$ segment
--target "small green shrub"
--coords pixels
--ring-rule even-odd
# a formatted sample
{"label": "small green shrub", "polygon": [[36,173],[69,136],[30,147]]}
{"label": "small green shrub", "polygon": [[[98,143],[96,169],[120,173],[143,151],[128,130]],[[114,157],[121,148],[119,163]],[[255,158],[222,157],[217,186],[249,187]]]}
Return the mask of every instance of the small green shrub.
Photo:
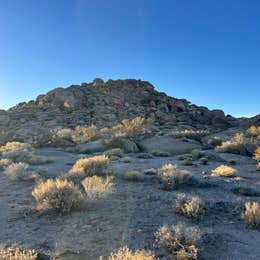
{"label": "small green shrub", "polygon": [[202,232],[196,227],[187,227],[183,224],[173,225],[171,228],[165,225],[161,227],[157,230],[155,234],[156,244],[159,248],[161,247],[167,250],[172,257],[172,259],[183,260],[194,260],[198,259],[198,244],[201,238]]}
{"label": "small green shrub", "polygon": [[84,206],[83,195],[75,185],[67,180],[56,178],[58,179],[52,180],[54,179],[48,179],[47,181],[39,183],[32,191],[32,195],[38,203],[37,210],[52,210],[57,212],[64,213],[69,212],[75,209],[82,209]]}
{"label": "small green shrub", "polygon": [[203,152],[203,151],[198,149],[194,149],[193,151],[192,149],[191,155],[192,153],[192,158],[193,160],[197,160],[204,156],[205,156],[205,152]]}
{"label": "small green shrub", "polygon": [[156,157],[169,157],[170,155],[170,153],[168,152],[156,150],[155,150],[151,152],[152,155]]}
{"label": "small green shrub", "polygon": [[143,159],[149,159],[153,158],[153,155],[149,153],[140,153],[140,155],[139,153],[137,157]]}
{"label": "small green shrub", "polygon": [[106,151],[105,152],[104,154],[110,158],[110,157],[114,156],[121,157],[122,152],[123,153],[122,149],[118,148],[114,148]]}
{"label": "small green shrub", "polygon": [[126,172],[123,177],[126,180],[130,181],[134,181],[138,182],[139,181],[143,181],[144,179],[144,174],[142,172],[136,171],[128,171],[130,172]]}

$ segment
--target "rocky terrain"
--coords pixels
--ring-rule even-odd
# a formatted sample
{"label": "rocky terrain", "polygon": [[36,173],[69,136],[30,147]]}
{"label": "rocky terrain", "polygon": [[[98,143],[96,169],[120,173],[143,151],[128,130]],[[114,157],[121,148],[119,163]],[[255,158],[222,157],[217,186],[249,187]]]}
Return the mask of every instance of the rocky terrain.
{"label": "rocky terrain", "polygon": [[[162,259],[167,260],[212,259],[235,260],[260,259],[260,174],[260,115],[253,118],[235,118],[219,110],[212,110],[192,104],[186,100],[173,98],[156,91],[150,83],[138,80],[110,80],[106,82],[96,78],[92,83],[84,83],[66,88],[57,88],[27,103],[21,103],[7,111],[0,111],[0,259],[16,260],[20,259],[105,260],[145,260]],[[201,232],[200,240],[196,241],[187,238],[189,232],[184,233],[182,240],[173,240],[164,242],[162,234],[158,239],[158,229],[163,225],[179,227],[179,223],[188,227],[197,227]],[[92,177],[93,172],[94,177],[109,178],[113,184],[113,190],[93,190],[102,195],[97,199],[89,196],[92,187],[85,188],[84,183],[88,177]],[[150,258],[144,258],[144,252],[140,258],[107,258],[110,254],[127,245],[132,250],[145,250],[150,253]],[[73,191],[83,195],[85,206],[78,211],[65,206],[69,199],[68,193]],[[46,182],[55,180],[66,183],[63,193],[59,193],[59,187],[48,189]],[[194,204],[190,204],[177,210],[178,199],[181,195],[194,200]],[[46,184],[46,193],[43,201],[37,200],[36,189],[42,184]],[[88,164],[90,160],[94,160],[94,164]],[[13,252],[14,248],[21,250]],[[32,251],[33,256],[27,256]]]}
{"label": "rocky terrain", "polygon": [[24,140],[31,142],[39,142],[44,144],[48,143],[51,130],[60,127],[73,127],[77,125],[89,125],[93,124],[99,127],[111,126],[126,118],[133,118],[139,116],[152,120],[154,125],[163,128],[171,128],[179,126],[199,128],[205,128],[210,127],[220,129],[224,129],[229,127],[238,125],[238,120],[229,115],[225,116],[224,112],[220,110],[210,110],[205,107],[195,105],[184,99],[178,99],[170,97],[163,93],[156,91],[152,85],[148,82],[139,80],[109,80],[106,82],[100,79],[96,79],[91,83],[83,83],[80,85],[73,85],[67,88],[57,88],[49,92],[45,95],[38,96],[35,101],[31,101],[27,103],[21,103],[7,111],[0,110],[0,128],[1,140]]}

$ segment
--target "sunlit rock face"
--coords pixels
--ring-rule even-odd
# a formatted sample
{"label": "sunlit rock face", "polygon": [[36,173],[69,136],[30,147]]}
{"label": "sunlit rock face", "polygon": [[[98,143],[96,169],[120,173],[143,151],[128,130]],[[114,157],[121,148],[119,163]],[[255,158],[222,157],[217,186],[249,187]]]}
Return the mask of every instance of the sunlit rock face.
{"label": "sunlit rock face", "polygon": [[22,139],[28,137],[32,138],[31,132],[38,134],[45,135],[53,129],[57,127],[72,127],[78,125],[88,125],[93,124],[99,127],[111,126],[126,118],[132,118],[141,116],[151,120],[155,125],[171,127],[182,125],[188,125],[197,128],[205,128],[209,126],[219,128],[227,128],[233,125],[237,124],[237,120],[231,117],[226,117],[223,111],[219,110],[215,110],[211,111],[205,107],[197,106],[184,99],[178,99],[168,96],[164,93],[156,91],[152,84],[146,81],[132,79],[120,80],[109,80],[105,82],[101,79],[97,78],[92,83],[83,83],[80,85],[72,85],[66,88],[56,88],[44,95],[38,96],[35,101],[26,102],[21,103],[7,111],[0,111],[0,131],[6,131],[11,132],[16,139]]}

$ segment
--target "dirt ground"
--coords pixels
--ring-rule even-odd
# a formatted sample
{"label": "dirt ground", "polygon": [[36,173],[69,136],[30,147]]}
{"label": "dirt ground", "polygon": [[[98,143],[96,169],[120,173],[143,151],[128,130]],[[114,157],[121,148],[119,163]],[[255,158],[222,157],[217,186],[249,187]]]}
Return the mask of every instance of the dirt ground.
{"label": "dirt ground", "polygon": [[[221,160],[212,160],[206,165],[180,166],[191,172],[206,183],[202,187],[190,186],[172,191],[166,191],[161,189],[156,176],[152,175],[145,175],[145,180],[138,182],[133,182],[123,179],[124,174],[130,170],[142,170],[150,168],[158,168],[167,163],[179,164],[180,162],[174,157],[155,157],[151,159],[137,159],[136,154],[126,155],[132,157],[132,163],[125,163],[118,161],[111,162],[108,171],[113,172],[115,183],[115,192],[107,198],[99,201],[90,203],[84,212],[74,212],[65,215],[41,214],[34,209],[35,203],[31,193],[36,182],[22,181],[18,182],[10,181],[5,175],[0,172],[0,244],[7,245],[22,245],[26,247],[35,249],[48,255],[53,259],[76,260],[97,260],[101,255],[105,256],[116,250],[122,245],[126,245],[133,249],[154,249],[159,259],[171,259],[161,257],[154,247],[154,232],[163,224],[173,225],[179,222],[183,222],[189,225],[198,225],[206,236],[200,254],[200,259],[211,260],[219,259],[226,260],[260,259],[260,231],[246,228],[241,217],[241,209],[246,201],[260,201],[260,197],[251,197],[237,194],[233,191],[236,187],[243,186],[254,187],[260,191],[260,175],[255,168],[255,162],[248,157],[228,154],[217,154],[227,162],[231,160],[237,163],[231,166],[238,170],[239,179],[229,178],[203,178],[213,169],[222,164]],[[35,170],[40,172],[43,178],[58,176],[68,171],[73,163],[79,158],[79,154],[67,152],[60,149],[45,148],[37,150],[37,154],[47,156],[52,159],[54,163],[38,166],[32,166]],[[171,204],[179,193],[200,196],[210,207],[201,220],[194,220],[172,213]]]}

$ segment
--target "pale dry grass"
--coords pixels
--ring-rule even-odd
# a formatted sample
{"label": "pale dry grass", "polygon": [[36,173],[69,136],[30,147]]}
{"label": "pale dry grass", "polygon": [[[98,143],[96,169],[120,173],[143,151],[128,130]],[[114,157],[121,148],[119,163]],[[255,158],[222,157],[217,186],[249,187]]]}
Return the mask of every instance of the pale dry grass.
{"label": "pale dry grass", "polygon": [[202,139],[200,138],[207,135],[210,133],[209,130],[194,130],[187,129],[183,130],[180,130],[172,131],[172,136],[176,138],[188,138],[198,140]]}
{"label": "pale dry grass", "polygon": [[21,249],[17,247],[6,247],[0,249],[0,259],[3,260],[38,260],[37,253],[33,250],[26,249],[28,250]]}
{"label": "pale dry grass", "polygon": [[[112,253],[107,259],[108,260],[154,260],[155,258],[151,251],[139,250],[133,251],[126,247],[127,246],[119,248],[119,249],[116,253]],[[100,260],[105,259],[102,257],[100,257]]]}
{"label": "pale dry grass", "polygon": [[196,181],[194,177],[187,171],[186,170],[178,169],[176,165],[170,164],[166,164],[158,170],[158,175],[159,179],[162,184],[164,189],[168,190],[175,189],[181,186],[186,185],[191,185],[196,183]]}
{"label": "pale dry grass", "polygon": [[198,259],[198,249],[197,244],[200,239],[202,234],[199,228],[195,227],[187,227],[183,224],[173,225],[170,229],[166,224],[158,229],[155,234],[156,244],[158,247],[162,247],[168,251],[172,258],[170,259],[185,260],[194,260]]}
{"label": "pale dry grass", "polygon": [[189,197],[184,194],[179,194],[177,197],[177,198],[173,205],[173,210],[178,213],[186,216],[192,218],[198,218],[203,215],[205,211],[204,208],[204,204],[200,198],[198,197]]}
{"label": "pale dry grass", "polygon": [[105,155],[98,155],[100,156],[95,156],[86,158],[82,158],[77,161],[73,166],[69,172],[69,174],[74,174],[85,177],[86,176],[102,175],[105,167],[108,165],[108,157]]}
{"label": "pale dry grass", "polygon": [[218,177],[230,177],[234,176],[237,172],[237,170],[229,166],[225,165],[221,165],[219,166],[211,172],[211,176]]}
{"label": "pale dry grass", "polygon": [[246,226],[250,228],[260,228],[260,204],[257,202],[247,202],[245,205],[245,210],[243,214],[242,215],[244,219]]}
{"label": "pale dry grass", "polygon": [[82,181],[82,185],[84,188],[87,198],[91,199],[95,199],[102,198],[106,197],[112,193],[113,193],[114,189],[114,183],[112,182],[113,178],[114,177],[108,176],[105,178],[100,177],[96,176],[91,176],[93,177],[87,177]]}
{"label": "pale dry grass", "polygon": [[260,162],[260,147],[258,147],[255,151],[253,157],[253,159],[259,162]]}
{"label": "pale dry grass", "polygon": [[83,195],[75,185],[67,180],[56,178],[58,179],[52,180],[54,179],[49,179],[46,181],[40,183],[33,189],[32,194],[38,204],[37,207],[38,210],[53,210],[62,213],[68,212],[74,209],[81,209],[83,206]]}

